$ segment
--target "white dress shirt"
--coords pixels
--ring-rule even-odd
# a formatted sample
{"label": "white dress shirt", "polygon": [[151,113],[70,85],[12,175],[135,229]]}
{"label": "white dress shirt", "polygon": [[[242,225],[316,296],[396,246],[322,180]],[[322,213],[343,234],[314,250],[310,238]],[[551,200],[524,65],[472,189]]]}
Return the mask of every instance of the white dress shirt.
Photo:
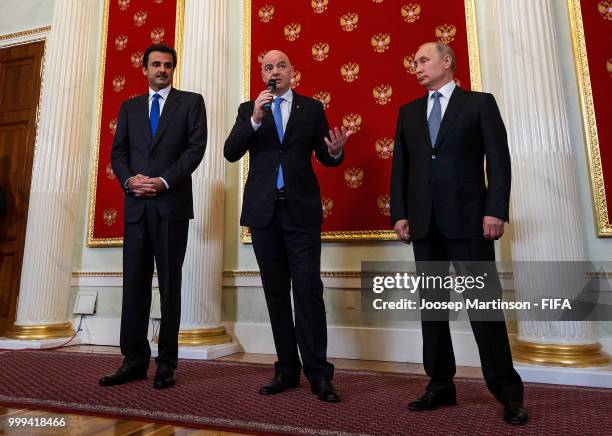
{"label": "white dress shirt", "polygon": [[[288,120],[290,115],[293,97],[293,93],[291,87],[288,91],[281,96],[284,100],[281,103],[281,111],[283,127],[283,132],[285,132]],[[256,132],[262,124],[261,123],[257,123],[251,118],[252,127]],[[272,110],[277,103],[278,96],[275,96],[272,103]]]}
{"label": "white dress shirt", "polygon": [[[152,90],[154,89],[149,88],[149,96],[148,100],[149,116],[150,117],[151,108],[153,100],[153,95],[157,93],[161,97],[158,99],[160,107],[160,119],[166,101],[171,90],[171,85],[168,86],[158,91]],[[169,185],[163,177],[159,177],[164,184],[167,190],[169,189]],[[126,180],[124,187],[125,186],[127,189],[129,180],[135,176],[132,176]]]}
{"label": "white dress shirt", "polygon": [[[281,112],[283,127],[283,132],[286,132],[286,128],[288,120],[290,115],[293,98],[293,93],[291,87],[287,92],[280,96],[284,99],[281,102]],[[256,123],[251,116],[251,123],[254,130],[257,131],[261,125],[261,123]],[[329,154],[336,159],[339,159],[343,153],[342,149],[341,152],[336,155]],[[275,95],[272,105],[272,109],[274,109],[274,105],[277,104],[277,100],[279,97]]]}
{"label": "white dress shirt", "polygon": [[160,109],[160,118],[165,104],[165,103],[171,90],[171,85],[169,85],[169,86],[158,91],[154,91],[153,89],[149,88],[149,98],[148,103],[149,111],[149,115],[150,117],[150,113],[153,99],[153,95],[157,93],[158,94],[160,95],[159,101]]}
{"label": "white dress shirt", "polygon": [[[441,107],[441,119],[443,119],[445,112],[449,102],[451,96],[456,86],[454,80],[452,80],[437,90],[442,94],[439,98],[440,103]],[[432,94],[437,91],[433,90],[429,90],[428,96],[427,111],[427,117],[428,119],[433,107],[434,99],[432,98]]]}

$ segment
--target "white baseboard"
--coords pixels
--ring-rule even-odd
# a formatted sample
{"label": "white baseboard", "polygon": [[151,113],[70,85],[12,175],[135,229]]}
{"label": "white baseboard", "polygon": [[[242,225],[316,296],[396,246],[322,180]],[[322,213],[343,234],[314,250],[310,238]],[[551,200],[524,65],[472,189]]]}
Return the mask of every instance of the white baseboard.
{"label": "white baseboard", "polygon": [[[328,326],[328,356],[334,358],[385,361],[422,363],[422,339],[420,329],[407,329]],[[245,352],[252,353],[275,354],[274,344],[270,324],[239,322],[239,323],[225,323],[226,330],[239,340]],[[480,366],[477,347],[471,332],[451,332],[455,350],[457,364],[463,366]]]}
{"label": "white baseboard", "polygon": [[[328,331],[328,356],[334,358],[418,363],[422,363],[422,339],[420,329],[396,329],[329,326]],[[514,366],[525,382],[612,388],[612,366],[601,368],[568,368],[539,366],[518,363]],[[239,340],[245,352],[252,353],[275,354],[270,325],[261,323],[226,323],[226,330]],[[451,332],[453,347],[457,365],[479,367],[480,363],[478,350],[472,332]],[[602,348],[611,355],[612,339],[607,339],[602,342]]]}
{"label": "white baseboard", "polygon": [[[328,326],[328,356],[335,358],[422,363],[422,340],[420,328],[411,329]],[[274,344],[270,325],[266,323],[240,322],[224,323],[226,330],[247,353],[275,354]],[[94,317],[85,319],[82,325],[83,329],[78,336],[80,343],[100,345],[119,345],[120,320]],[[457,366],[480,366],[476,342],[471,331],[451,331]],[[612,338],[605,337],[599,340],[603,350],[612,356]],[[150,325],[149,337],[154,336]]]}
{"label": "white baseboard", "polygon": [[[0,340],[0,350],[13,350],[36,349],[46,349],[59,347],[67,343],[70,339],[70,337],[44,340],[19,340],[2,337]],[[83,343],[78,336],[68,343],[68,345],[78,345]]]}
{"label": "white baseboard", "polygon": [[[102,318],[85,318],[82,325],[82,329],[77,338],[83,344],[119,346],[120,334],[120,319]],[[179,347],[179,358],[207,360],[221,357],[237,353],[242,351],[240,344],[235,340],[230,343],[209,346]],[[157,344],[150,341],[152,357],[157,357]],[[154,335],[154,326],[150,322],[148,333],[150,340]],[[78,320],[74,320],[75,325],[78,325]]]}
{"label": "white baseboard", "polygon": [[[240,344],[235,341],[234,342],[216,345],[206,346],[179,346],[179,358],[191,360],[210,360],[238,353],[242,351]],[[156,343],[150,342],[152,357],[156,357],[158,352],[157,345]]]}
{"label": "white baseboard", "polygon": [[516,370],[524,381],[538,383],[566,385],[609,388],[612,388],[612,366],[597,368],[578,368],[552,367],[532,365],[521,363],[514,364]]}

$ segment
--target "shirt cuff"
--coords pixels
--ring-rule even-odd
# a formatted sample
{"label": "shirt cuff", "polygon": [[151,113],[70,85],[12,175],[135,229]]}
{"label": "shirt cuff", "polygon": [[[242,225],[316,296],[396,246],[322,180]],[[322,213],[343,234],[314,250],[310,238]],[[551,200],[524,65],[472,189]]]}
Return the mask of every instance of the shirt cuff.
{"label": "shirt cuff", "polygon": [[252,127],[254,131],[257,131],[258,129],[261,125],[261,123],[256,123],[253,119],[252,117],[250,118]]}
{"label": "shirt cuff", "polygon": [[337,160],[341,158],[343,154],[343,149],[342,149],[339,151],[341,152],[336,155],[330,154],[332,153],[328,151],[328,152],[330,155],[332,157]]}
{"label": "shirt cuff", "polygon": [[160,179],[164,184],[167,190],[169,189],[169,186],[165,179],[162,177],[160,177]]}
{"label": "shirt cuff", "polygon": [[136,176],[131,176],[133,177],[129,177],[126,181],[124,185],[125,188],[129,190],[130,189],[128,185],[129,181],[130,180],[134,177]]}

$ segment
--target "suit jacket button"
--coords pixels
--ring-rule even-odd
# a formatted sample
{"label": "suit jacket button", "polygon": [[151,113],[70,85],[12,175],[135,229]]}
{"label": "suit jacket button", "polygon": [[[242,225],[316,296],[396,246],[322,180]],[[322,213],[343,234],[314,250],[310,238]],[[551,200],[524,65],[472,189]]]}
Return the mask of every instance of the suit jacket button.
{"label": "suit jacket button", "polygon": [[431,157],[432,159],[436,159],[436,155],[434,153]]}

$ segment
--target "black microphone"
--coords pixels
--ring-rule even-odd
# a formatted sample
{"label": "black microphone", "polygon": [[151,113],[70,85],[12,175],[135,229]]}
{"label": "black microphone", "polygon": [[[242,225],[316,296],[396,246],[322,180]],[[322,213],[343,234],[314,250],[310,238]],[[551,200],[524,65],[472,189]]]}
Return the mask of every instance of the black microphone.
{"label": "black microphone", "polygon": [[[276,80],[274,79],[270,79],[267,83],[267,87],[273,94],[276,88]],[[270,111],[272,106],[272,102],[268,102],[263,105],[264,110]]]}

